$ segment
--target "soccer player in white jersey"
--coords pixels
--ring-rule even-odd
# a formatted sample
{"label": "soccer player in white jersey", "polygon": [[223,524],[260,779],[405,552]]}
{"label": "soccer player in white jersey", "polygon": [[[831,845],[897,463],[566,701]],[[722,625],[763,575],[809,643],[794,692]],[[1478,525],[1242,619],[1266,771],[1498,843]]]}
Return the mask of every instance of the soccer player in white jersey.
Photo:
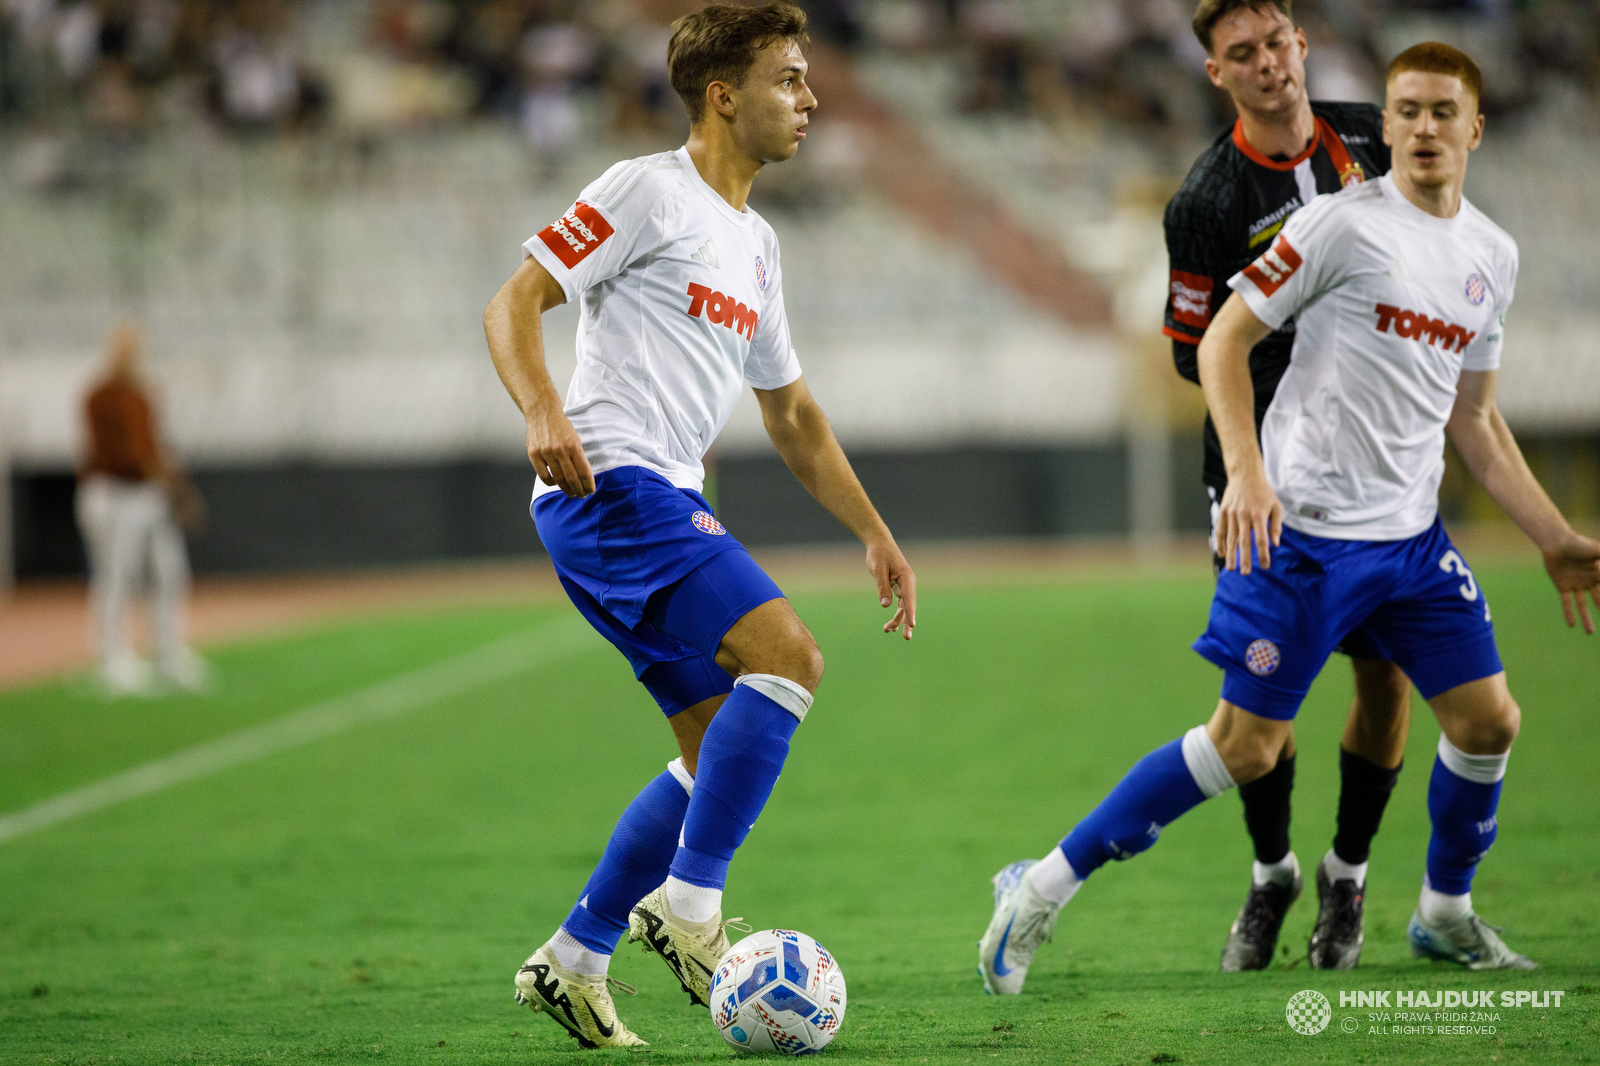
{"label": "soccer player in white jersey", "polygon": [[[676,22],[668,53],[671,82],[691,112],[691,134],[683,149],[617,164],[585,190],[567,214],[524,244],[526,259],[485,311],[489,347],[502,380],[527,417],[527,452],[539,478],[531,513],[562,582],[579,611],[626,656],[669,720],[681,753],[629,806],[561,929],[526,961],[514,979],[518,999],[549,1014],[585,1047],[644,1044],[618,1018],[606,984],[609,958],[624,930],[666,960],[694,1004],[706,1005],[710,975],[728,946],[720,907],[729,861],[760,815],[823,673],[823,657],[781,591],[715,517],[701,493],[704,455],[750,384],[775,447],[806,488],[863,541],[882,607],[900,603],[885,628],[910,638],[915,621],[915,576],[857,480],[803,378],[786,323],[778,245],[772,229],[745,202],[761,167],[794,156],[817,101],[806,84],[805,15],[781,1],[757,8],[714,5]],[[579,298],[578,365],[563,405],[546,372],[540,328],[542,311]],[[581,769],[545,809],[552,818],[583,795]],[[583,726],[601,738],[603,723]]]}
{"label": "soccer player in white jersey", "polygon": [[[1461,196],[1468,153],[1481,141],[1480,74],[1470,58],[1443,44],[1421,44],[1400,54],[1389,68],[1383,133],[1394,154],[1391,174],[1315,200],[1291,218],[1270,250],[1228,282],[1234,291],[1200,341],[1200,374],[1229,470],[1217,533],[1225,564],[1198,652],[1225,670],[1221,700],[1211,720],[1146,756],[1041,862],[1012,864],[996,876],[996,911],[980,945],[980,970],[990,992],[1019,993],[1035,950],[1053,931],[1060,909],[1098,866],[1150,848],[1164,826],[1199,803],[1274,767],[1300,703],[1339,638],[1357,624],[1366,626],[1427,699],[1442,728],[1427,800],[1433,828],[1419,904],[1407,930],[1413,953],[1481,968],[1533,968],[1474,913],[1470,891],[1473,872],[1495,838],[1497,801],[1521,714],[1508,689],[1483,591],[1440,525],[1436,502],[1447,436],[1474,476],[1540,548],[1570,627],[1576,613],[1593,633],[1586,595],[1600,607],[1600,543],[1575,533],[1534,479],[1494,403],[1496,375],[1517,271],[1516,243]],[[1298,323],[1291,359],[1256,440],[1248,359],[1251,348],[1292,314]]]}

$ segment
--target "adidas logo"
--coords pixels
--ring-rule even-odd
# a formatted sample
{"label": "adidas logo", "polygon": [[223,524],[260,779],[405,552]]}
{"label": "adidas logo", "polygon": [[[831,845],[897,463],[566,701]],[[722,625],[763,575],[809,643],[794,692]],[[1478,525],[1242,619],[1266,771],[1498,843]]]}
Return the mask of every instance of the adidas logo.
{"label": "adidas logo", "polygon": [[721,268],[713,242],[709,240],[690,257],[712,268]]}

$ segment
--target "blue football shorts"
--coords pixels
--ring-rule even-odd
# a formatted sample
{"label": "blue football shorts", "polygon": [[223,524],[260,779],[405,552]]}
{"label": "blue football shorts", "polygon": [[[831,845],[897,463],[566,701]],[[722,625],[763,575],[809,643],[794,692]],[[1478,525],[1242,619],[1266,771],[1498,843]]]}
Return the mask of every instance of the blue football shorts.
{"label": "blue football shorts", "polygon": [[697,492],[676,487],[658,473],[641,467],[626,465],[597,474],[595,494],[575,499],[554,491],[535,498],[531,506],[533,520],[565,590],[581,614],[628,659],[635,673],[668,717],[706,699],[732,691],[733,678],[713,661],[725,634],[745,613],[784,594],[717,520],[709,503]]}
{"label": "blue football shorts", "polygon": [[1256,566],[1249,576],[1226,570],[1219,577],[1206,630],[1193,649],[1225,671],[1222,698],[1256,715],[1290,721],[1330,654],[1346,635],[1357,631],[1373,657],[1397,663],[1427,699],[1462,684],[1502,672],[1488,604],[1466,562],[1437,520],[1427,531],[1400,541],[1356,541],[1317,537],[1284,527],[1281,545],[1272,552],[1270,570]]}
{"label": "blue football shorts", "polygon": [[[1362,626],[1358,626],[1343,637],[1335,646],[1334,651],[1353,659],[1384,660],[1385,656],[1381,651],[1378,643]],[[1211,548],[1214,577],[1220,578],[1226,569],[1226,562],[1218,551],[1216,530],[1220,509],[1220,495],[1216,489],[1208,485],[1210,525],[1208,542]]]}

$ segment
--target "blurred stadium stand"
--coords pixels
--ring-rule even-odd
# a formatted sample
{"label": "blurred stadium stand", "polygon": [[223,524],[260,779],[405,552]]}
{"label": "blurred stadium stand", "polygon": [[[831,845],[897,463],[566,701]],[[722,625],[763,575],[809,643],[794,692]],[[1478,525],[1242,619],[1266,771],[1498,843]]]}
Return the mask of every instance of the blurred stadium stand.
{"label": "blurred stadium stand", "polygon": [[[192,549],[199,571],[283,569],[536,552],[520,418],[498,383],[481,339],[481,309],[519,260],[518,246],[615,160],[681,144],[682,109],[664,82],[665,21],[697,5],[670,0],[233,0],[0,0],[0,454],[8,454],[15,570],[21,578],[76,572],[82,565],[70,508],[82,391],[118,318],[140,319],[174,441],[212,505],[211,529]],[[1160,208],[1196,155],[1232,118],[1208,85],[1179,0],[813,0],[815,85],[823,105],[802,155],[758,180],[755,203],[781,235],[791,325],[807,376],[891,525],[905,538],[1134,534],[1150,543],[1205,524],[1198,484],[1199,392],[1174,377],[1159,330],[1166,279]],[[1491,135],[1474,161],[1467,192],[1520,241],[1524,257],[1501,400],[1559,503],[1592,518],[1600,488],[1600,261],[1592,251],[1600,212],[1600,24],[1593,4],[1302,2],[1295,6],[1313,40],[1313,94],[1375,98],[1386,56],[1426,36],[1462,42],[1485,62]],[[718,511],[752,544],[843,537],[783,470],[747,401],[717,444],[713,465]],[[573,308],[547,318],[551,363],[559,382],[572,370]],[[1475,518],[1489,512],[1457,475],[1450,483],[1452,513]]]}

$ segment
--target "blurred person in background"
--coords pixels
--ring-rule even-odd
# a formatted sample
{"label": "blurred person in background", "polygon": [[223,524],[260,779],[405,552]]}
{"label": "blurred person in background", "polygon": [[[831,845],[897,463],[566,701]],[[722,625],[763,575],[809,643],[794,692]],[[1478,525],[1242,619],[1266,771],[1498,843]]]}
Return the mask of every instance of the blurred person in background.
{"label": "blurred person in background", "polygon": [[522,127],[546,177],[554,176],[577,141],[580,129],[579,91],[595,72],[600,50],[594,36],[583,24],[573,21],[555,21],[534,26],[525,36],[521,49],[525,88],[521,109]]}
{"label": "blurred person in background", "polygon": [[643,16],[629,0],[621,0],[597,9],[591,17],[608,42],[603,81],[609,105],[611,129],[614,135],[644,143],[651,143],[688,134],[669,80],[665,54],[671,30]]}
{"label": "blurred person in background", "polygon": [[518,48],[530,22],[529,5],[523,0],[467,0],[460,7],[447,47],[447,55],[463,66],[475,84],[478,93],[477,110],[486,113],[514,113],[517,105],[518,71]]}
{"label": "blurred person in background", "polygon": [[322,88],[300,67],[295,8],[281,0],[240,0],[220,13],[214,25],[211,58],[214,74],[214,103],[223,119],[238,130],[262,132],[285,128],[314,116],[324,102]]}
{"label": "blurred person in background", "polygon": [[1026,113],[1032,101],[1029,79],[1032,47],[1017,8],[1004,0],[975,0],[960,9],[956,29],[966,48],[964,109],[974,112],[1000,111]]}
{"label": "blurred person in background", "polygon": [[[140,331],[125,322],[113,333],[103,374],[93,385],[85,403],[88,450],[80,475],[75,509],[89,559],[91,612],[100,677],[113,696],[152,691],[157,672],[170,684],[193,692],[205,687],[207,664],[187,645],[185,616],[190,570],[180,525],[196,530],[203,521],[203,501],[161,444],[149,394],[140,369]],[[147,571],[151,576],[156,672],[135,652],[125,617]]]}
{"label": "blurred person in background", "polygon": [[1076,99],[1128,126],[1159,134],[1174,134],[1208,127],[1233,114],[1224,97],[1213,88],[1204,73],[1205,53],[1192,36],[1187,22],[1192,5],[1176,0],[1107,0],[1103,3],[1080,5],[1070,16],[1071,31],[1061,45],[1060,74]]}

